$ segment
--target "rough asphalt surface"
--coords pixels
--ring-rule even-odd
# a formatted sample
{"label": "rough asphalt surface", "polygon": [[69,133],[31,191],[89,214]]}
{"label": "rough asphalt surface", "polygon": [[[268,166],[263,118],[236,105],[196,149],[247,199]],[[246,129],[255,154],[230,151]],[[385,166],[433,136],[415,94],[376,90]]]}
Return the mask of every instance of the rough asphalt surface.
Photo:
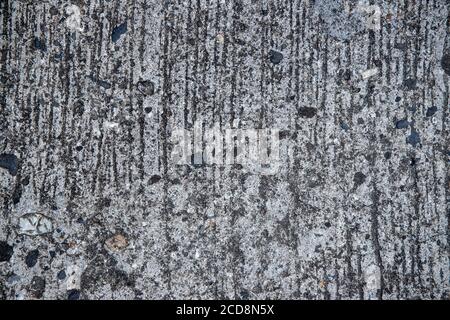
{"label": "rough asphalt surface", "polygon": [[[0,19],[0,299],[215,299],[449,299],[449,156],[450,13],[448,0],[377,1],[323,0],[109,0],[1,0]],[[200,118],[206,129],[218,123],[221,129],[279,129],[279,168],[273,172],[260,173],[257,164],[177,164],[172,161],[172,132],[178,128],[191,129]]]}

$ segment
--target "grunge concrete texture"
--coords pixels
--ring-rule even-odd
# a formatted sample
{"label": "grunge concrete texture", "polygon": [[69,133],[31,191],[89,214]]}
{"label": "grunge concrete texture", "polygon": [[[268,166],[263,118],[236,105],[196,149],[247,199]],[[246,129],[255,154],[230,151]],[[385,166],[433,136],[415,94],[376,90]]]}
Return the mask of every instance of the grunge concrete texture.
{"label": "grunge concrete texture", "polygon": [[[369,24],[376,11],[363,9],[370,3],[345,0],[187,0],[183,1],[129,0],[78,0],[68,1],[2,0],[0,15],[1,52],[0,95],[0,299],[370,299],[449,299],[448,198],[449,133],[448,120],[450,63],[449,5],[447,0],[372,1],[380,10],[380,23]],[[195,119],[202,119],[207,127],[219,122],[221,128],[280,128],[281,169],[275,175],[259,174],[240,165],[176,165],[171,162],[171,132],[176,128],[192,128]]]}

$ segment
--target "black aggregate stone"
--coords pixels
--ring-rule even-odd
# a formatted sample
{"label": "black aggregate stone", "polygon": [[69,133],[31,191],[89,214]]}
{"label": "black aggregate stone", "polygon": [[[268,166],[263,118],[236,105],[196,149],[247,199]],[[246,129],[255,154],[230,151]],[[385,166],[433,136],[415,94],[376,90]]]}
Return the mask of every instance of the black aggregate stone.
{"label": "black aggregate stone", "polygon": [[154,184],[160,181],[161,177],[158,175],[153,175],[150,179],[150,183],[153,184]]}
{"label": "black aggregate stone", "polygon": [[46,52],[47,50],[47,48],[44,41],[41,39],[37,37],[35,37],[33,43],[35,48],[42,51]]}
{"label": "black aggregate stone", "polygon": [[149,80],[142,80],[137,83],[137,87],[138,91],[147,96],[149,96],[153,95],[155,91],[155,87],[153,82]]}
{"label": "black aggregate stone", "polygon": [[341,122],[340,125],[341,129],[342,129],[346,131],[350,128],[349,127],[345,122]]}
{"label": "black aggregate stone", "polygon": [[65,270],[62,270],[58,272],[57,277],[59,280],[64,280],[66,278],[66,274]]}
{"label": "black aggregate stone", "polygon": [[121,24],[115,27],[112,32],[111,37],[111,38],[114,43],[118,41],[122,35],[126,33],[127,31],[127,23],[126,21]]}
{"label": "black aggregate stone", "polygon": [[9,261],[13,254],[13,247],[9,245],[6,241],[0,241],[0,262],[4,262]]}
{"label": "black aggregate stone", "polygon": [[270,50],[269,53],[269,59],[272,63],[277,65],[277,64],[281,63],[281,62],[283,58],[283,54],[280,52],[274,50]]}
{"label": "black aggregate stone", "polygon": [[42,277],[38,276],[34,276],[31,282],[30,290],[35,298],[39,299],[42,298],[43,295],[45,291],[45,281]]}
{"label": "black aggregate stone", "polygon": [[14,176],[17,175],[18,169],[18,158],[13,154],[1,154],[0,157],[0,167],[8,170],[10,174]]}
{"label": "black aggregate stone", "polygon": [[409,122],[405,119],[401,119],[403,120],[398,120],[395,125],[396,129],[404,129],[408,127],[409,126]]}
{"label": "black aggregate stone", "polygon": [[415,90],[417,87],[417,80],[412,78],[409,78],[404,80],[403,84],[406,90],[411,91],[411,90]]}
{"label": "black aggregate stone", "polygon": [[441,66],[446,74],[449,75],[450,75],[450,53],[447,53],[443,55],[441,59]]}
{"label": "black aggregate stone", "polygon": [[70,300],[79,300],[80,298],[80,291],[75,289],[74,289],[67,291],[67,299]]}
{"label": "black aggregate stone", "polygon": [[353,180],[355,187],[357,187],[365,182],[366,178],[366,174],[365,176],[362,172],[355,172]]}
{"label": "black aggregate stone", "polygon": [[435,106],[431,107],[430,106],[427,110],[426,115],[426,117],[432,117],[437,111],[437,107]]}
{"label": "black aggregate stone", "polygon": [[316,108],[308,107],[302,107],[298,109],[299,116],[305,118],[310,118],[314,117],[317,113],[317,109]]}
{"label": "black aggregate stone", "polygon": [[409,136],[407,137],[406,142],[414,147],[416,147],[416,145],[420,143],[420,136],[418,132],[414,130],[413,130]]}
{"label": "black aggregate stone", "polygon": [[33,250],[29,252],[28,253],[25,259],[25,262],[28,267],[31,268],[35,266],[38,260],[39,255],[39,251],[37,250]]}

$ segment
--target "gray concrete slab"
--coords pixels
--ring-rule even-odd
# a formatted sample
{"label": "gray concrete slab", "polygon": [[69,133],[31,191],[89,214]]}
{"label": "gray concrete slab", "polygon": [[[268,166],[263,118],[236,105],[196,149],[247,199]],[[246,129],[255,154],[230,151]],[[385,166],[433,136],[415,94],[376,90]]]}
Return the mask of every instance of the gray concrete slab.
{"label": "gray concrete slab", "polygon": [[[0,299],[449,299],[448,211],[450,28],[449,2],[445,0],[390,1],[310,0],[190,0],[180,1],[126,0],[120,1],[80,0],[66,1],[3,0],[0,5]],[[180,144],[179,132],[192,136],[189,144]],[[206,139],[213,132],[216,140]]]}

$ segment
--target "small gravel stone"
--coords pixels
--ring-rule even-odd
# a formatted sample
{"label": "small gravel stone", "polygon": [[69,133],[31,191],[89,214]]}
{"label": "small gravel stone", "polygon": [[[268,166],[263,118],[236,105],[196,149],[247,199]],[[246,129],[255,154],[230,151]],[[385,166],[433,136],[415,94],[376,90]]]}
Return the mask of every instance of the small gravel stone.
{"label": "small gravel stone", "polygon": [[62,270],[58,272],[57,277],[59,280],[64,280],[66,278],[66,274],[65,270]]}
{"label": "small gravel stone", "polygon": [[408,127],[409,126],[409,122],[407,120],[403,119],[402,120],[398,120],[395,125],[396,129],[403,129]]}
{"label": "small gravel stone", "polygon": [[308,107],[303,107],[298,109],[299,116],[305,118],[311,118],[315,116],[317,112],[317,110],[316,108]]}
{"label": "small gravel stone", "polygon": [[426,115],[426,117],[432,117],[437,111],[437,107],[435,106],[431,107],[430,106],[427,110]]}
{"label": "small gravel stone", "polygon": [[111,40],[115,43],[121,38],[121,36],[127,32],[127,22],[123,22],[123,23],[115,27],[112,32],[111,36]]}
{"label": "small gravel stone", "polygon": [[406,142],[414,147],[416,147],[416,145],[420,143],[420,136],[417,131],[413,130],[409,136],[407,137]]}
{"label": "small gravel stone", "polygon": [[417,87],[417,80],[415,79],[409,78],[404,80],[403,84],[406,90],[410,90],[408,91],[415,90]]}
{"label": "small gravel stone", "polygon": [[4,262],[9,261],[13,254],[13,247],[9,245],[6,241],[0,241],[0,262]]}
{"label": "small gravel stone", "polygon": [[6,169],[13,176],[17,175],[18,169],[18,158],[13,154],[1,154],[0,157],[0,167]]}
{"label": "small gravel stone", "polygon": [[283,58],[283,54],[279,52],[274,50],[270,50],[269,53],[269,57],[270,61],[274,64],[280,64]]}
{"label": "small gravel stone", "polygon": [[154,184],[160,181],[161,180],[161,176],[157,175],[153,175],[150,179],[150,184]]}
{"label": "small gravel stone", "polygon": [[446,74],[449,75],[450,75],[450,53],[447,53],[443,55],[441,61],[441,66]]}
{"label": "small gravel stone", "polygon": [[366,179],[366,175],[365,175],[361,172],[356,172],[354,176],[353,180],[355,187],[357,187],[364,183]]}
{"label": "small gravel stone", "polygon": [[80,291],[75,289],[71,290],[70,289],[67,293],[67,299],[70,300],[79,300],[80,298]]}
{"label": "small gravel stone", "polygon": [[52,232],[53,228],[52,220],[48,217],[42,214],[38,213],[32,213],[21,216],[19,219],[19,233],[28,235],[33,236],[40,235]]}
{"label": "small gravel stone", "polygon": [[25,262],[28,267],[31,268],[35,266],[38,260],[39,255],[39,251],[37,250],[33,250],[29,252],[28,253],[25,259]]}
{"label": "small gravel stone", "polygon": [[128,246],[128,241],[124,236],[120,234],[117,234],[106,240],[105,244],[107,247],[109,249],[113,251],[120,251],[124,249]]}
{"label": "small gravel stone", "polygon": [[45,290],[45,281],[42,277],[38,276],[34,276],[31,283],[30,287],[30,291],[33,297],[38,299],[42,298],[43,294]]}
{"label": "small gravel stone", "polygon": [[155,87],[153,82],[149,80],[142,80],[137,83],[137,87],[138,91],[147,96],[150,96],[154,94],[155,92]]}

